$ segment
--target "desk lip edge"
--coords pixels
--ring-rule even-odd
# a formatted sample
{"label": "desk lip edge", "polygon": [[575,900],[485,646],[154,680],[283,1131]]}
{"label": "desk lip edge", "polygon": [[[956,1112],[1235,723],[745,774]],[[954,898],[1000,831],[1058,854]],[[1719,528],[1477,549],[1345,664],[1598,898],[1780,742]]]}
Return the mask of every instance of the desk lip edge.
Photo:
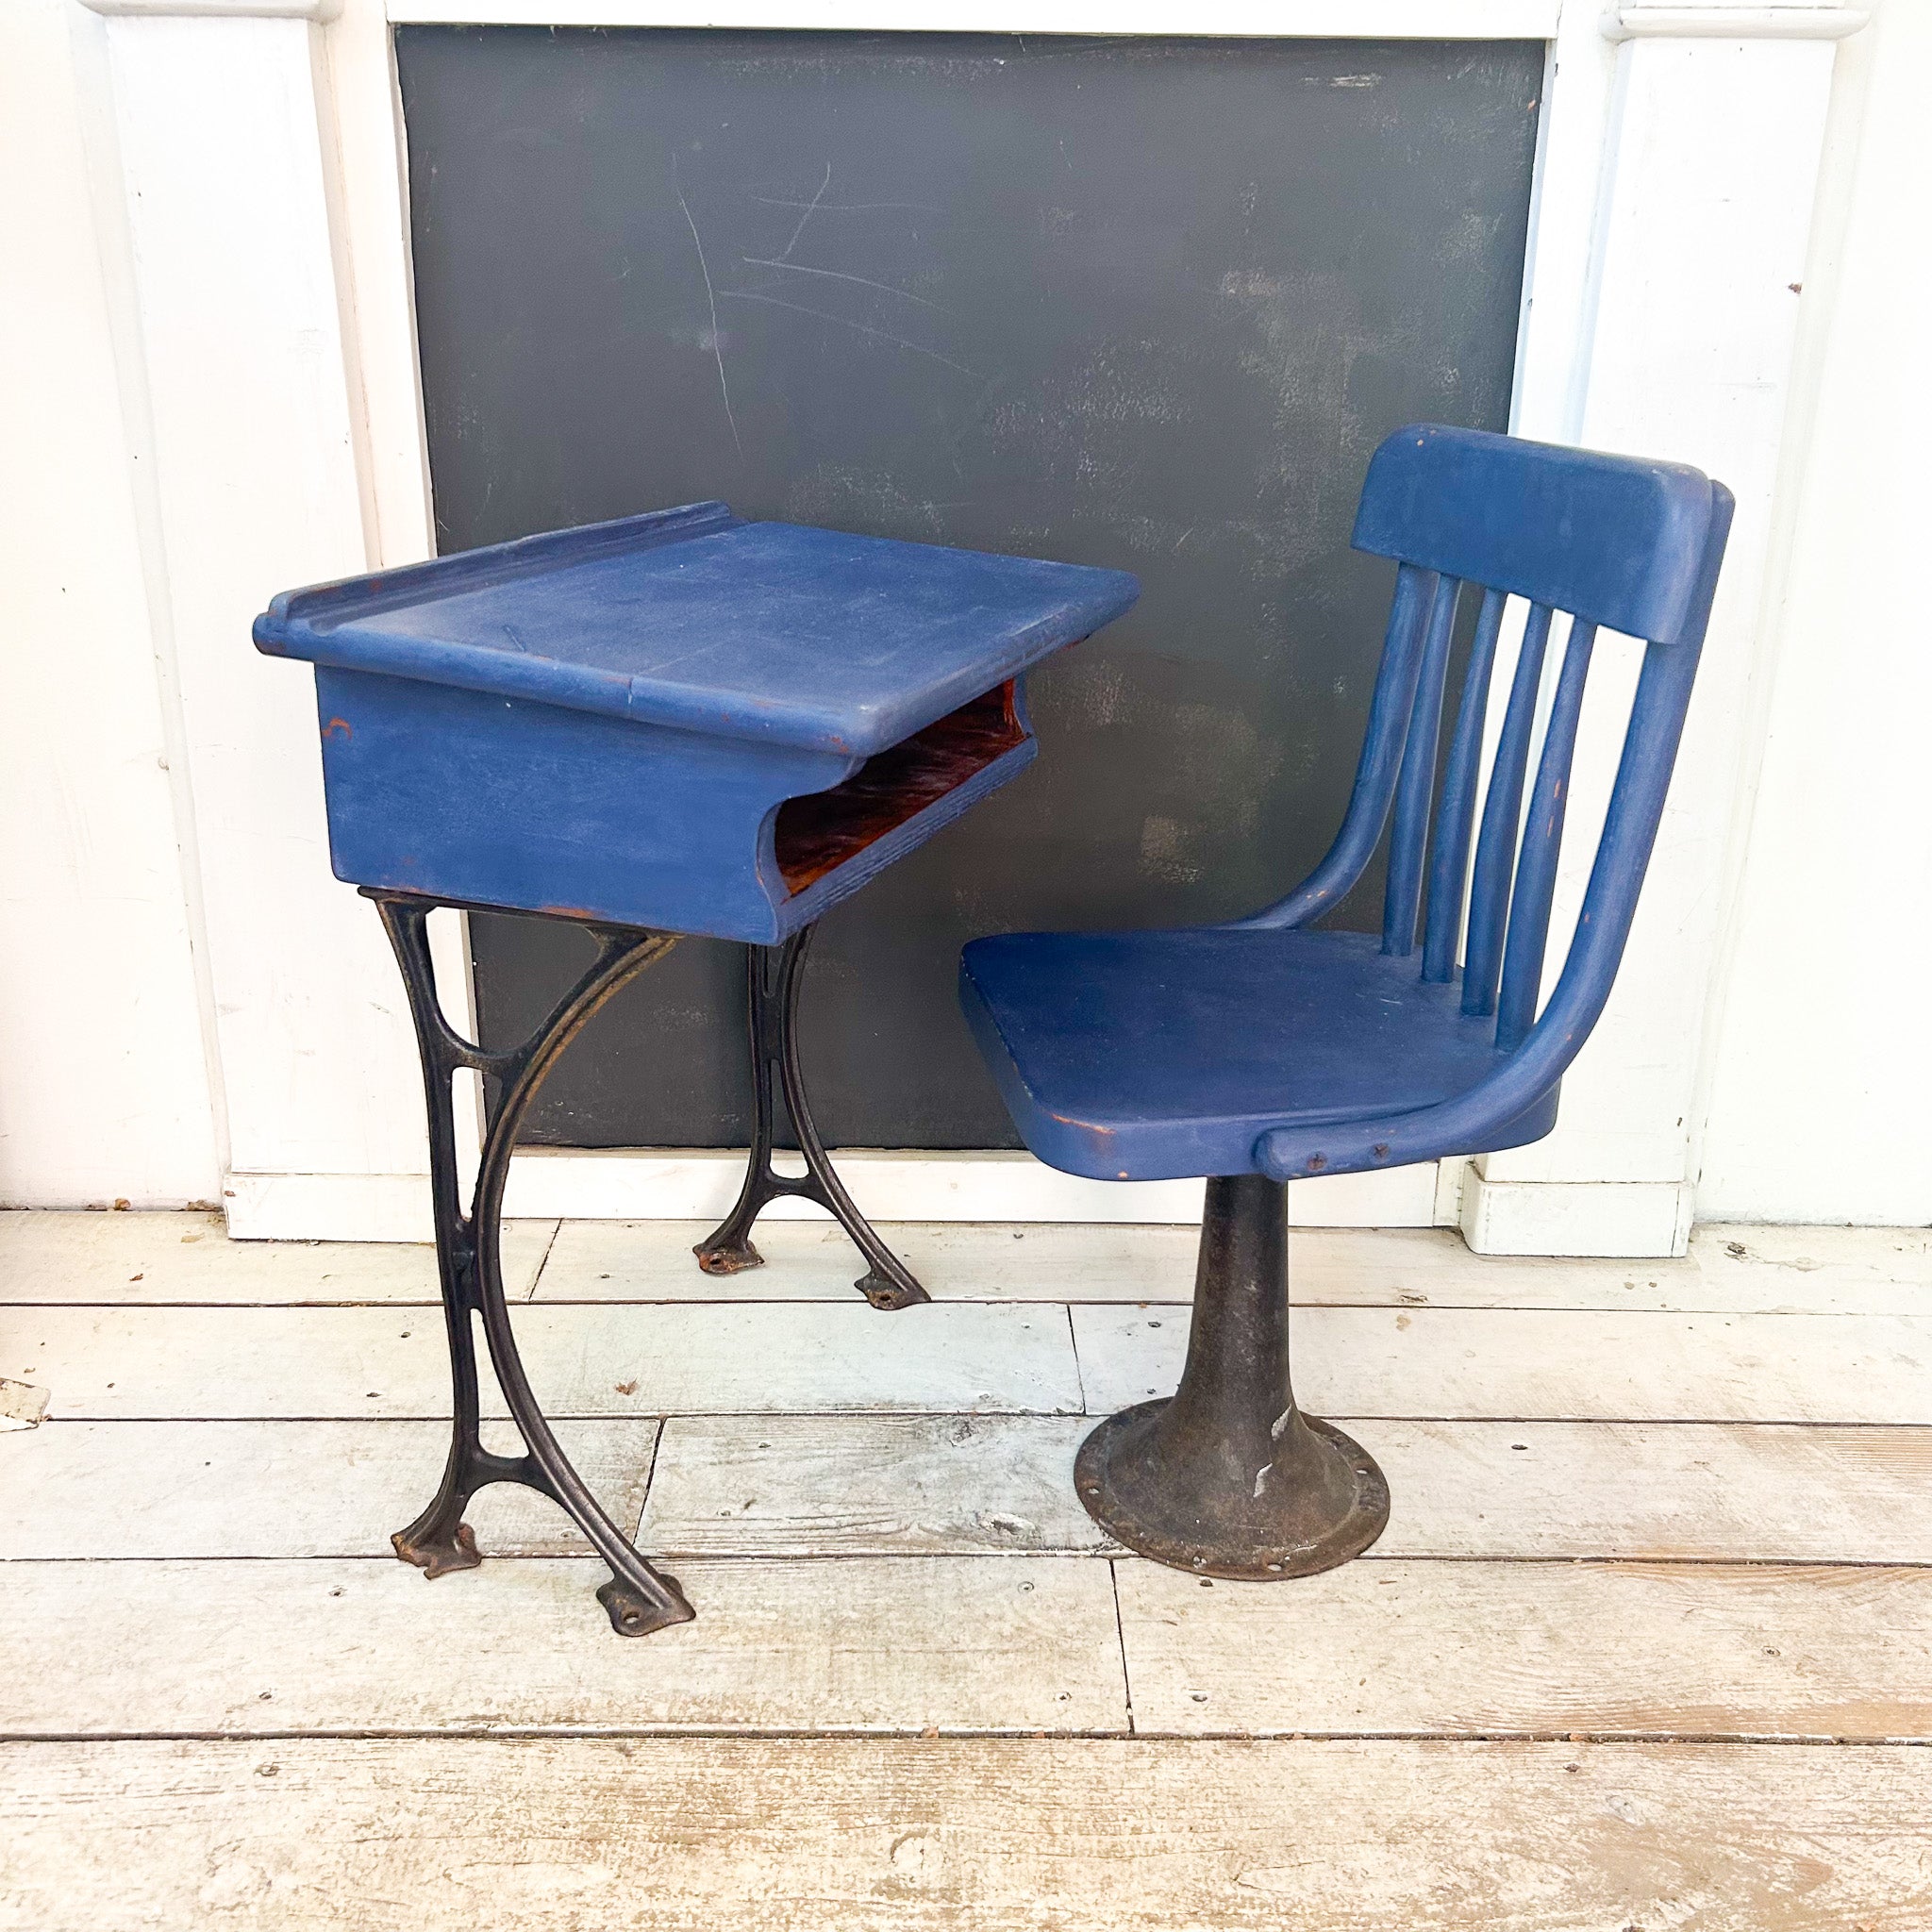
{"label": "desk lip edge", "polygon": [[[724,502],[708,501],[517,539],[409,565],[278,592],[252,625],[252,640],[263,655],[547,705],[707,736],[863,758],[891,747],[1056,652],[1086,639],[1131,608],[1141,592],[1137,576],[1117,568],[888,539],[879,541],[1000,562],[1039,564],[1086,581],[1037,617],[993,639],[986,658],[916,690],[834,707],[791,701],[762,715],[732,715],[732,705],[757,710],[758,696],[643,673],[602,670],[539,654],[514,656],[467,643],[405,635],[380,627],[381,608],[359,614],[349,593],[365,585],[372,598],[417,580],[456,593],[471,576],[519,565],[537,571],[551,557],[562,564],[609,550],[669,548],[694,539],[773,525],[773,520],[739,519]],[[828,537],[865,535],[826,529]]]}
{"label": "desk lip edge", "polygon": [[[893,700],[857,705],[841,711],[792,705],[763,717],[731,716],[710,689],[591,672],[552,659],[508,659],[501,665],[445,658],[430,669],[399,666],[387,641],[381,663],[348,626],[320,636],[299,621],[272,626],[258,618],[254,638],[262,654],[331,669],[458,690],[761,747],[862,759],[892,747],[1003,682],[1020,677],[1055,653],[1086,640],[1132,606],[1132,596],[1110,607],[1052,613],[1041,625],[1001,641],[1002,649],[952,676]],[[432,645],[424,654],[433,660],[442,653]]]}

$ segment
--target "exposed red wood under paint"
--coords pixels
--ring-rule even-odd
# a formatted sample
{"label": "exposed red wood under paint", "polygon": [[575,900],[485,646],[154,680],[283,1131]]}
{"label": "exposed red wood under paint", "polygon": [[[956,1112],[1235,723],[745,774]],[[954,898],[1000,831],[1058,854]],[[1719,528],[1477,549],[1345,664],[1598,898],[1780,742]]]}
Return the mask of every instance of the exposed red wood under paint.
{"label": "exposed red wood under paint", "polygon": [[1020,743],[1025,736],[1015,712],[1013,681],[1008,680],[865,762],[858,771],[830,791],[790,799],[779,808],[774,832],[777,864],[791,892],[801,891]]}

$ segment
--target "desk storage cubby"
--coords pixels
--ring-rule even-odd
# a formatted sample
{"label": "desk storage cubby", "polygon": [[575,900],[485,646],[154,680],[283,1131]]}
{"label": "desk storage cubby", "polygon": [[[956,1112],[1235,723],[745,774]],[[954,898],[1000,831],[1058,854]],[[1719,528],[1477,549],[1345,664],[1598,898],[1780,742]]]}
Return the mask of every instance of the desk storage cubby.
{"label": "desk storage cubby", "polygon": [[778,808],[774,833],[776,865],[791,893],[802,892],[858,857],[871,845],[919,817],[1032,740],[1019,714],[1016,681],[1008,680],[872,758],[831,790],[792,798]]}

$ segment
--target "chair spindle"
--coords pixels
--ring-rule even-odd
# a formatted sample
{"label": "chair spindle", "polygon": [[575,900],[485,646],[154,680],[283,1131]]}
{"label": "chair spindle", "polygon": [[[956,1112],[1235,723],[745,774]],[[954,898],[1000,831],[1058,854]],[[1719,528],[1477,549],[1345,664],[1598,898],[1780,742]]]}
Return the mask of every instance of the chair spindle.
{"label": "chair spindle", "polygon": [[1494,1012],[1531,732],[1552,616],[1552,607],[1533,603],[1529,610],[1485,801],[1471,889],[1471,907],[1464,965],[1462,1012],[1478,1017]]}
{"label": "chair spindle", "polygon": [[1439,580],[1430,612],[1421,668],[1397,783],[1385,899],[1382,952],[1392,957],[1407,957],[1414,951],[1447,667],[1460,582],[1445,575]]}
{"label": "chair spindle", "polygon": [[1501,1050],[1513,1051],[1528,1034],[1536,1017],[1576,735],[1596,625],[1573,618],[1519,857],[1497,1009],[1496,1043]]}
{"label": "chair spindle", "polygon": [[1482,734],[1497,642],[1507,593],[1488,588],[1480,608],[1444,778],[1429,881],[1423,973],[1424,981],[1447,984],[1454,978],[1474,811]]}
{"label": "chair spindle", "polygon": [[1334,908],[1357,879],[1380,841],[1395,787],[1424,655],[1424,635],[1440,580],[1436,572],[1406,563],[1399,567],[1381,660],[1373,691],[1365,741],[1343,824],[1327,854],[1292,894],[1234,924],[1250,930],[1308,926]]}

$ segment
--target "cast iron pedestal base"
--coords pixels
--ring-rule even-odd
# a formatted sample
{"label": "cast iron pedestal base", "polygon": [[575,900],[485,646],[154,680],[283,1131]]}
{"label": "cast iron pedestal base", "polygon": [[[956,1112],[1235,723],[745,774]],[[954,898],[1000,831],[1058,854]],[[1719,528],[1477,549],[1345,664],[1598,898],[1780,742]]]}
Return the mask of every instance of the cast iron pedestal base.
{"label": "cast iron pedestal base", "polygon": [[1076,1461],[1077,1491],[1090,1514],[1119,1541],[1156,1561],[1200,1575],[1242,1580],[1276,1580],[1333,1569],[1371,1546],[1386,1526],[1390,1500],[1384,1476],[1369,1454],[1339,1429],[1300,1414],[1290,1383],[1285,1187],[1253,1174],[1208,1179],[1187,1363],[1175,1396],[1137,1405],[1103,1422],[1084,1441]]}

